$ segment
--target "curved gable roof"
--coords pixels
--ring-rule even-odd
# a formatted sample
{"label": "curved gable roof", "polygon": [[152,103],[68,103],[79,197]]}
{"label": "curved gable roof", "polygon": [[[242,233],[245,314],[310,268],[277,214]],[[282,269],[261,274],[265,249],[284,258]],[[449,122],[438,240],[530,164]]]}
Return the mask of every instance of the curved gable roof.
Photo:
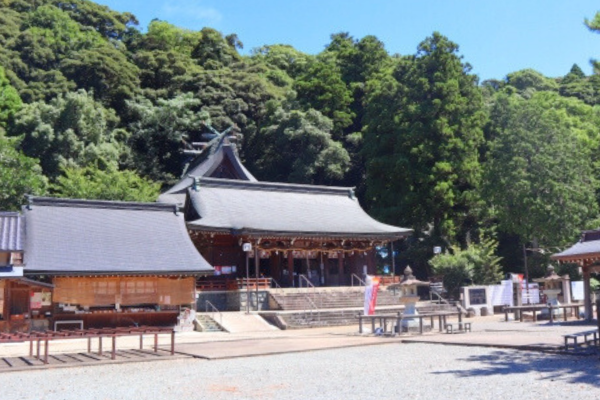
{"label": "curved gable roof", "polygon": [[360,206],[353,194],[352,188],[240,181],[203,178],[197,190],[189,189],[190,203],[200,218],[188,222],[189,229],[230,232],[249,235],[271,235],[278,236],[295,235],[321,237],[345,237],[391,239],[407,236],[412,230],[381,223],[370,217]]}

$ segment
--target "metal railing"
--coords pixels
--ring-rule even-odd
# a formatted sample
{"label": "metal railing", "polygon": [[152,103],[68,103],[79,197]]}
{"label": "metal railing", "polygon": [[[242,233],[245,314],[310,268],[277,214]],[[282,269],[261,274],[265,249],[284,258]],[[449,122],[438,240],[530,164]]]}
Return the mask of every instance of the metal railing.
{"label": "metal railing", "polygon": [[310,305],[310,309],[309,311],[305,306],[304,313],[304,319],[308,321],[308,317],[307,315],[310,310],[311,317],[315,312],[317,316],[317,321],[321,322],[321,315],[320,310],[312,299],[307,295],[305,295],[305,299],[307,300],[306,304]]}
{"label": "metal railing", "polygon": [[277,292],[279,293],[283,293],[283,289],[282,287],[275,279],[271,278],[270,277],[271,281],[271,289],[273,289]]}
{"label": "metal railing", "polygon": [[[310,281],[306,275],[300,273],[298,281],[299,288],[302,288],[302,281],[305,281],[306,283],[307,292],[305,297],[311,301],[311,302],[317,309],[322,307],[323,303],[322,294],[323,293],[317,292],[315,285]],[[310,299],[309,294],[312,292],[314,299]],[[318,299],[319,307],[315,302],[316,299]]]}
{"label": "metal railing", "polygon": [[299,274],[298,277],[298,287],[300,288],[304,287],[302,285],[302,281],[305,281],[306,283],[306,287],[315,289],[314,283],[313,285],[312,283],[307,276],[303,274]]}
{"label": "metal railing", "polygon": [[434,294],[438,299],[438,304],[444,303],[450,305],[450,304],[446,299],[442,297],[440,293],[436,292],[437,291],[430,290],[430,301],[434,302],[433,301]]}
{"label": "metal railing", "polygon": [[[212,312],[211,318],[216,321],[215,317],[215,313],[219,313],[219,324],[222,326],[223,315],[221,311],[208,300],[205,300],[205,312],[207,313]],[[209,311],[209,305],[212,310],[213,311]]]}
{"label": "metal railing", "polygon": [[355,280],[358,281],[359,284],[356,286],[366,286],[366,282],[357,275],[353,273],[352,272],[351,279],[351,286],[354,287],[354,284]]}

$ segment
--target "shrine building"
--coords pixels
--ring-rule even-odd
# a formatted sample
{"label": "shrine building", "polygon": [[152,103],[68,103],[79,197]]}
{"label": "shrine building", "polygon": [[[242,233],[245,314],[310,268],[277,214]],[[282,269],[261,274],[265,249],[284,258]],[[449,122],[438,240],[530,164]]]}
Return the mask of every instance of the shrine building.
{"label": "shrine building", "polygon": [[[178,204],[182,207],[190,237],[200,252],[215,269],[215,274],[222,278],[269,277],[280,287],[301,286],[311,284],[315,286],[350,286],[354,279],[364,279],[365,274],[376,274],[376,249],[410,235],[411,230],[381,223],[370,217],[361,207],[352,188],[265,182],[258,181],[242,164],[231,136],[226,132],[214,134],[208,143],[202,144],[203,149],[193,153],[195,157],[186,170],[183,179],[160,196],[158,202]],[[251,259],[249,273],[245,267],[247,258]],[[253,250],[244,252],[244,245]]]}

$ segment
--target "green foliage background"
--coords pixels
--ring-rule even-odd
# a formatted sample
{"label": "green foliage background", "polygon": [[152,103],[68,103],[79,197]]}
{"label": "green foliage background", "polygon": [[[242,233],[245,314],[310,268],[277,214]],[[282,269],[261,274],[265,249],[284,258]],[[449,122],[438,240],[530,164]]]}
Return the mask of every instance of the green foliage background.
{"label": "green foliage background", "polygon": [[[25,193],[92,198],[151,201],[164,189],[176,182],[190,158],[183,153],[185,143],[200,141],[206,122],[220,130],[233,126],[240,137],[239,153],[247,168],[261,180],[353,186],[364,209],[383,222],[415,228],[415,236],[399,244],[398,271],[410,262],[420,279],[440,268],[430,261],[434,244],[458,256],[486,243],[481,233],[496,228],[498,240],[493,252],[506,271],[520,272],[522,247],[561,247],[575,240],[580,230],[598,222],[600,126],[600,75],[586,76],[577,64],[562,77],[547,77],[534,70],[508,71],[505,78],[480,82],[460,53],[459,45],[436,31],[415,46],[415,54],[390,54],[376,37],[353,38],[348,32],[334,33],[320,54],[305,54],[284,43],[267,44],[242,55],[243,41],[235,33],[223,34],[208,26],[194,32],[156,19],[142,33],[133,14],[117,12],[88,0],[0,0],[0,206],[4,209],[18,209]],[[592,31],[600,31],[600,14],[585,22]],[[546,257],[534,256],[532,261],[542,274]]]}

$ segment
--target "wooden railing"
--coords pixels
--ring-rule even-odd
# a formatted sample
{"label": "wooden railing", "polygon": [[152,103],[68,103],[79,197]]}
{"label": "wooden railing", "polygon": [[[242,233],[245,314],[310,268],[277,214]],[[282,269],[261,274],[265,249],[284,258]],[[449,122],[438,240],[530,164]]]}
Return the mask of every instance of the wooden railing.
{"label": "wooden railing", "polygon": [[271,286],[271,278],[241,278],[237,280],[239,288],[244,288],[248,287],[251,289],[256,289],[258,286],[258,289],[269,289]]}
{"label": "wooden railing", "polygon": [[237,280],[233,279],[225,279],[221,280],[214,280],[198,281],[196,285],[197,291],[225,291],[238,290],[239,288]]}
{"label": "wooden railing", "polygon": [[399,275],[395,275],[397,276],[380,276],[380,286],[387,286],[396,283],[400,283],[401,279],[401,276]]}

